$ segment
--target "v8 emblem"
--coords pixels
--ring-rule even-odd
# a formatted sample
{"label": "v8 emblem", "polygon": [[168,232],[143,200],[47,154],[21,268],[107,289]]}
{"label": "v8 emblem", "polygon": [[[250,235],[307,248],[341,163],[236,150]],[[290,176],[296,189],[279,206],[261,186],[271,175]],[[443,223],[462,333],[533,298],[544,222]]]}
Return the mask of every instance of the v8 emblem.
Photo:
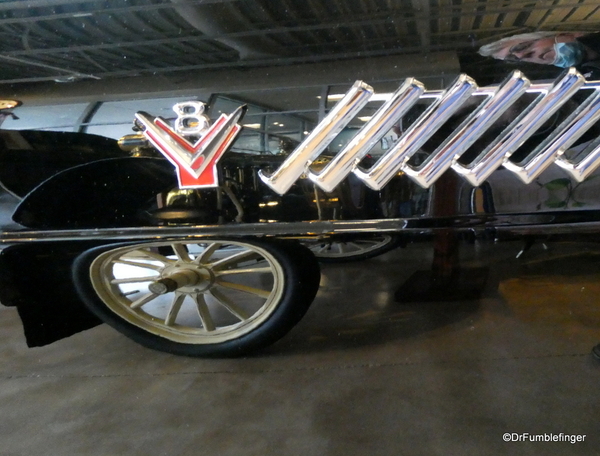
{"label": "v8 emblem", "polygon": [[[154,117],[144,112],[138,112],[135,116],[137,120],[144,128],[144,135],[176,168],[180,188],[192,188],[215,187],[219,185],[218,179],[217,166],[218,161],[231,145],[242,128],[237,122],[242,118],[246,110],[245,106],[238,108],[231,115],[222,114],[213,125],[209,126],[209,120],[204,114],[204,104],[199,102],[188,102],[175,105],[174,110],[178,115],[173,129],[162,117]],[[196,138],[196,142],[191,142],[187,137]]]}

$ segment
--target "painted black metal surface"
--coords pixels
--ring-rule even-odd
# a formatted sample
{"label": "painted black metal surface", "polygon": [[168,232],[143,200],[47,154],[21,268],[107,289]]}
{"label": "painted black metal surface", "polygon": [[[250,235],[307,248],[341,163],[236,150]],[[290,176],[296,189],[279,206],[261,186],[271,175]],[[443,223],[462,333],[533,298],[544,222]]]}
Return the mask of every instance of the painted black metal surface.
{"label": "painted black metal surface", "polygon": [[[73,259],[90,247],[120,241],[143,241],[161,239],[167,242],[221,237],[324,238],[347,242],[375,232],[402,233],[404,242],[434,240],[434,252],[456,251],[458,237],[489,239],[523,237],[529,244],[539,236],[596,237],[600,227],[599,172],[592,170],[581,179],[550,162],[528,182],[523,182],[522,163],[535,160],[541,144],[546,148],[548,137],[560,140],[553,131],[568,131],[582,112],[576,99],[564,103],[567,112],[546,112],[544,120],[536,123],[536,134],[525,133],[503,162],[500,155],[494,159],[494,170],[473,177],[481,184],[475,186],[472,179],[462,179],[455,165],[466,169],[486,151],[512,135],[511,129],[528,129],[518,111],[529,112],[527,105],[517,105],[481,136],[461,158],[450,161],[424,185],[411,174],[447,145],[446,139],[468,122],[471,114],[456,110],[447,122],[437,122],[435,134],[422,126],[436,117],[433,109],[421,110],[407,130],[411,141],[420,141],[414,150],[373,182],[365,178],[370,168],[382,164],[381,157],[362,154],[369,148],[342,149],[359,155],[337,176],[341,182],[326,192],[316,181],[319,172],[333,165],[339,157],[324,152],[300,167],[296,166],[281,192],[269,180],[280,169],[284,175],[292,155],[268,155],[225,154],[218,167],[220,186],[213,188],[180,188],[172,162],[142,148],[130,156],[114,148],[115,142],[82,135],[58,135],[52,132],[4,132],[4,154],[0,158],[10,164],[0,174],[5,192],[20,201],[12,215],[12,227],[4,227],[0,242],[9,245],[0,255],[1,302],[18,307],[30,346],[43,345],[99,323],[81,307],[70,274]],[[598,128],[588,123],[585,134],[565,143],[571,146],[592,143],[584,152],[596,153]],[[557,150],[550,159],[580,160],[579,150]],[[434,254],[434,261],[449,269],[456,267],[451,258]],[[564,77],[583,85],[582,77],[571,70]],[[547,94],[554,88],[544,84],[534,89]],[[429,140],[421,141],[415,132],[422,128]],[[28,162],[33,164],[30,175],[22,180],[17,176],[28,173]],[[18,147],[25,143],[39,145],[31,149]],[[40,288],[29,290],[33,280]],[[472,84],[466,76],[459,81]]]}

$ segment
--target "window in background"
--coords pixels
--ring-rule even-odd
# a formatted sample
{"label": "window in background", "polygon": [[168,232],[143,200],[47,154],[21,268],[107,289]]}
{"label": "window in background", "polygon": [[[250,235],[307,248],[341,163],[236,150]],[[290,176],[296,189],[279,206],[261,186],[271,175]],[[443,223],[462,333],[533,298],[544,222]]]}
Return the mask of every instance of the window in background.
{"label": "window in background", "polygon": [[[160,116],[166,119],[174,118],[175,114],[172,109],[175,104],[181,102],[199,99],[199,97],[183,96],[185,97],[119,101],[102,103],[89,122],[84,126],[87,133],[96,134],[112,138],[117,139],[125,135],[133,133],[132,129],[135,113],[139,111],[144,111],[154,116]],[[200,99],[207,101],[208,97]]]}
{"label": "window in background", "polygon": [[35,129],[39,130],[58,131],[74,131],[78,121],[90,103],[77,103],[71,104],[45,106],[21,106],[15,109],[14,112],[18,119],[7,118],[2,125],[2,129],[17,130]]}
{"label": "window in background", "polygon": [[[292,152],[307,133],[307,128],[312,128],[312,123],[295,114],[288,114],[270,110],[253,103],[245,103],[219,94],[214,99],[209,115],[214,119],[222,113],[231,113],[242,104],[247,104],[247,112],[241,123],[245,127],[231,150],[238,152],[256,154],[286,154]],[[315,110],[317,104],[315,101]]]}

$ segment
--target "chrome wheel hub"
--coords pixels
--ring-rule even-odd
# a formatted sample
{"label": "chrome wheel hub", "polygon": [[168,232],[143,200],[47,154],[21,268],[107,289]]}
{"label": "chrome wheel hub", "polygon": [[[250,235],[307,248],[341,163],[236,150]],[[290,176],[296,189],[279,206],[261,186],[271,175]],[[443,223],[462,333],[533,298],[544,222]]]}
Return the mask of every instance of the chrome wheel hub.
{"label": "chrome wheel hub", "polygon": [[211,269],[202,265],[178,262],[174,265],[167,266],[160,274],[161,278],[156,281],[149,284],[148,289],[152,292],[158,294],[164,294],[176,291],[180,293],[191,294],[204,292],[210,289],[215,283],[215,275]]}

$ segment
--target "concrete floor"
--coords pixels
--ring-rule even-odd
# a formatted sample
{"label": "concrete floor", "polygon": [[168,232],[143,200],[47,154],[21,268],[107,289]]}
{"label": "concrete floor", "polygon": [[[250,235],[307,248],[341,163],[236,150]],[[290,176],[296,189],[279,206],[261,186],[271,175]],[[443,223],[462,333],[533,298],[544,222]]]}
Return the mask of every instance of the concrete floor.
{"label": "concrete floor", "polygon": [[[463,265],[477,267],[487,263],[491,270],[481,300],[398,304],[392,293],[416,270],[429,268],[431,256],[425,245],[412,245],[362,263],[324,266],[321,291],[306,317],[286,338],[255,356],[242,359],[208,360],[177,357],[142,348],[104,325],[43,348],[27,349],[15,309],[0,307],[0,455],[272,455],[600,455],[600,363],[591,358],[590,348],[600,341],[600,245],[582,244],[553,245],[547,250],[536,244],[521,261],[513,259],[522,244],[512,242],[495,245],[461,245]],[[504,433],[585,435],[585,442],[503,442]]]}

